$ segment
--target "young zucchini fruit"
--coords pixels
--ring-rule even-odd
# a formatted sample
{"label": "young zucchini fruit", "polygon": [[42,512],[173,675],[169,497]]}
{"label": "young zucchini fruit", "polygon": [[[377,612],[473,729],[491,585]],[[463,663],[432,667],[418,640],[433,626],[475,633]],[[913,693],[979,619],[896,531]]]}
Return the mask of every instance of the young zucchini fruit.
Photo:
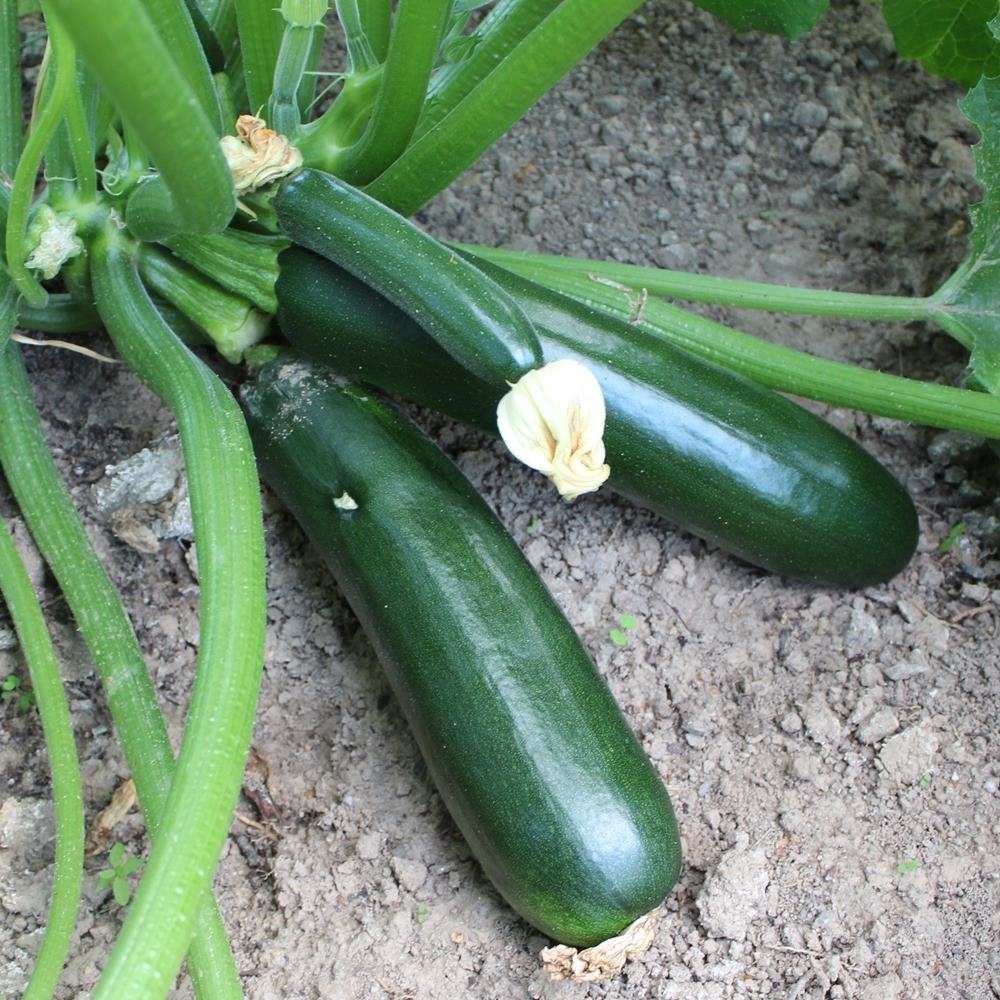
{"label": "young zucchini fruit", "polygon": [[[908,562],[917,544],[917,517],[912,502],[898,481],[855,442],[797,404],[736,374],[641,333],[626,324],[479,259],[475,263],[516,301],[538,333],[544,363],[570,357],[591,369],[603,389],[607,410],[605,436],[610,488],[746,560],[773,572],[814,582],[851,587],[868,586],[890,578]],[[496,404],[508,388],[503,379],[479,380],[466,373],[412,319],[342,269],[302,248],[291,247],[279,256],[278,317],[284,334],[302,356],[496,433]]]}
{"label": "young zucchini fruit", "polygon": [[429,440],[368,392],[305,362],[277,359],[243,388],[243,399],[262,472],[317,547],[371,640],[445,803],[484,870],[509,903],[534,926],[561,942],[585,947],[610,937],[663,901],[680,871],[680,848],[674,815],[664,788],[568,621],[496,517],[458,470]]}
{"label": "young zucchini fruit", "polygon": [[317,170],[305,169],[283,183],[272,202],[282,234],[343,267],[409,315],[463,367],[480,378],[512,381],[541,364],[541,350],[532,325],[502,288],[466,260],[381,203],[335,177]]}

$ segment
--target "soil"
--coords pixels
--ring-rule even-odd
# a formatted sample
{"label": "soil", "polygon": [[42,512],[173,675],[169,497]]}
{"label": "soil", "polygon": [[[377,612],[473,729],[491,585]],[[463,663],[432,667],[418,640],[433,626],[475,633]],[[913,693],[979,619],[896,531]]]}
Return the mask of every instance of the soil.
{"label": "soil", "polygon": [[[498,511],[584,639],[670,792],[681,824],[686,865],[649,950],[611,983],[554,983],[541,974],[538,950],[549,943],[514,915],[480,873],[441,804],[359,626],[287,514],[267,495],[271,627],[252,767],[215,885],[250,1000],[585,998],[719,1000],[741,997],[974,1000],[1000,996],[999,594],[995,459],[975,442],[856,413],[815,407],[885,462],[913,493],[922,519],[919,554],[894,581],[858,592],[823,589],[768,576],[608,494],[563,504],[544,480],[512,461],[497,442],[424,413],[420,417]],[[873,3],[844,0],[798,44],[752,34],[739,38],[683,0],[648,2],[419,219],[434,233],[464,240],[850,290],[906,294],[929,292],[962,256],[966,205],[976,197],[969,143],[975,137],[956,108],[957,90],[898,60]],[[195,657],[198,591],[180,516],[157,509],[160,540],[111,529],[106,469],[172,432],[171,418],[126,372],[62,352],[26,350],[56,455],[143,641],[174,739],[179,735]],[[44,923],[53,861],[47,766],[37,713],[0,706],[0,995],[20,994]],[[755,333],[816,352],[918,377],[955,381],[964,358],[945,336],[926,328],[707,311]],[[66,665],[91,821],[126,776],[96,679],[62,602],[35,556],[32,563]],[[104,855],[89,859],[78,932],[59,997],[83,996],[93,986],[123,914],[97,882]],[[113,832],[137,858],[148,850],[135,810]],[[0,651],[0,677],[23,671],[15,649]],[[610,639],[623,614],[637,620],[623,647]],[[966,529],[945,553],[938,546],[960,521]],[[170,464],[169,440],[154,453]]]}

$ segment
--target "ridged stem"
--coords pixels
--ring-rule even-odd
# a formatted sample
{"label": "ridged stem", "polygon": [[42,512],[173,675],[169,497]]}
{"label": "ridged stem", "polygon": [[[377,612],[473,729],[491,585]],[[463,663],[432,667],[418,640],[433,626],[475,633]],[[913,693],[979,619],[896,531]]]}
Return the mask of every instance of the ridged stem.
{"label": "ridged stem", "polygon": [[634,325],[637,337],[654,335],[779,391],[897,419],[1000,439],[1000,399],[983,393],[900,377],[814,356],[758,339],[653,297],[643,302],[637,294],[569,272],[516,265],[508,261],[505,266],[535,281]]}
{"label": "ridged stem", "polygon": [[353,146],[323,160],[307,158],[307,162],[314,163],[356,185],[365,183],[377,176],[402,153],[411,137],[425,99],[428,84],[447,15],[451,6],[451,0],[399,0],[378,96],[365,132]]}
{"label": "ridged stem", "polygon": [[22,108],[21,74],[17,0],[0,0],[0,174],[12,177],[15,171],[21,148],[23,115]]}
{"label": "ridged stem", "polygon": [[187,723],[160,830],[124,924],[93,996],[93,1000],[158,1000],[168,993],[195,929],[195,917],[207,896],[240,788],[262,670],[265,620],[264,551],[259,489],[251,446],[242,414],[228,390],[169,330],[143,289],[136,267],[135,248],[117,228],[102,229],[91,246],[91,267],[97,306],[122,359],[170,408],[176,417],[185,457],[200,568],[201,616],[196,674]]}
{"label": "ridged stem", "polygon": [[465,58],[437,70],[431,81],[426,102],[411,140],[415,141],[432,128],[492,72],[513,49],[558,6],[560,0],[500,0],[490,11],[473,33],[476,45]]}
{"label": "ridged stem", "polygon": [[[100,677],[127,764],[134,779],[150,838],[156,840],[175,764],[167,733],[135,634],[116,591],[95,552],[84,527],[64,487],[48,447],[18,347],[10,343],[0,354],[0,463],[37,546],[61,588]],[[220,916],[211,900],[199,914],[197,931],[188,954],[188,966],[200,1000],[237,1000],[243,995]]]}
{"label": "ridged stem", "polygon": [[251,114],[258,114],[266,108],[271,91],[283,35],[284,21],[281,15],[279,0],[235,0],[244,78]]}
{"label": "ridged stem", "polygon": [[[188,45],[172,52],[144,0],[47,0],[65,25],[86,64],[150,156],[160,175],[139,184],[130,198],[126,218],[134,233],[144,239],[156,239],[173,232],[214,232],[225,228],[236,209],[231,173],[219,145],[218,122],[203,109],[209,98],[202,90],[207,76],[211,105],[218,105],[207,68],[190,81],[185,71],[197,60],[187,55]],[[168,37],[182,38],[186,31],[180,27]],[[122,58],[122,52],[141,54],[141,58]]]}
{"label": "ridged stem", "polygon": [[454,180],[519,119],[582,58],[638,6],[641,0],[565,0],[504,57],[501,63],[445,117],[409,147],[367,189],[368,193],[405,215],[411,215]]}
{"label": "ridged stem", "polygon": [[[24,994],[24,1000],[48,1000],[54,993],[69,949],[81,897],[84,833],[84,816],[81,780],[71,718],[58,664],[42,611],[20,556],[5,525],[0,522],[0,590],[15,627],[30,677],[35,700],[38,707],[50,763],[56,827],[54,879],[48,920],[30,980]],[[14,324],[14,300],[8,279],[0,279],[0,338],[0,351],[13,349],[8,340]]]}
{"label": "ridged stem", "polygon": [[599,279],[618,283],[637,292],[645,291],[652,295],[691,301],[782,313],[837,317],[847,319],[913,321],[929,319],[934,305],[930,299],[810,289],[635,265],[468,245],[463,248],[495,263],[527,274],[537,268],[580,276],[596,275]]}

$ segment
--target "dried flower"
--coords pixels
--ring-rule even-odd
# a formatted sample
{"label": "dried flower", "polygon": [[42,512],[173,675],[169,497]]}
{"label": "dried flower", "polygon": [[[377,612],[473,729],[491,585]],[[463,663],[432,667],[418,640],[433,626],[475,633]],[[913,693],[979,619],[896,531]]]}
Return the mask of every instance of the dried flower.
{"label": "dried flower", "polygon": [[237,136],[225,136],[219,141],[231,171],[237,196],[257,190],[297,171],[302,165],[302,156],[298,149],[292,146],[287,138],[266,127],[264,120],[250,115],[241,115],[236,122]]}
{"label": "dried flower", "polygon": [[497,413],[498,429],[509,450],[521,461],[549,477],[564,498],[571,500],[583,493],[596,491],[608,478],[611,469],[604,462],[605,450],[602,438],[605,424],[605,404],[600,386],[592,372],[576,361],[564,359],[526,373],[499,402]]}
{"label": "dried flower", "polygon": [[40,271],[43,278],[48,281],[56,276],[66,261],[84,252],[84,244],[77,235],[76,222],[71,216],[57,213],[50,207],[43,204],[37,210],[28,231],[28,239],[33,245],[33,250],[24,263],[28,268]]}

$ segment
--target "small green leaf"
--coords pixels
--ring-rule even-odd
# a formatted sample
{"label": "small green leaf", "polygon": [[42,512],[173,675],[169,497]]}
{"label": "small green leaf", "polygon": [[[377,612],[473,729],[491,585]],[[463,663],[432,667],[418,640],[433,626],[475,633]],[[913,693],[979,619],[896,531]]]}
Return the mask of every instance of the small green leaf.
{"label": "small green leaf", "polygon": [[919,782],[919,786],[923,789],[927,789],[931,784],[932,780],[932,776],[930,772],[926,772],[920,779]]}
{"label": "small green leaf", "polygon": [[765,2],[758,0],[695,0],[699,6],[724,20],[738,32],[755,30],[784,35],[793,40],[813,27],[827,9],[829,0],[772,0]]}
{"label": "small green leaf", "polygon": [[142,864],[141,858],[128,858],[118,867],[117,871],[120,876],[127,876],[132,874],[138,870]]}
{"label": "small green leaf", "polygon": [[627,634],[616,628],[610,629],[609,636],[611,641],[615,646],[622,647],[626,645],[628,641]]}
{"label": "small green leaf", "polygon": [[109,863],[113,868],[117,868],[122,862],[125,856],[125,846],[120,842],[116,842],[110,850],[108,858]]}
{"label": "small green leaf", "polygon": [[965,528],[964,522],[958,522],[949,532],[947,536],[941,542],[938,547],[938,551],[941,555],[947,553],[964,532]]}
{"label": "small green leaf", "polygon": [[427,906],[423,903],[419,903],[416,912],[416,921],[420,926],[425,922],[427,914]]}
{"label": "small green leaf", "polygon": [[959,82],[968,87],[974,86],[982,76],[996,76],[1000,71],[1000,44],[987,24],[997,13],[997,0],[882,0],[883,15],[893,35],[898,54],[905,59],[919,59],[925,69],[938,76]]}
{"label": "small green leaf", "polygon": [[112,890],[114,898],[118,905],[123,907],[128,904],[131,898],[131,887],[127,879],[117,875],[112,882]]}
{"label": "small green leaf", "polygon": [[911,872],[919,868],[919,862],[915,859],[910,858],[900,863],[897,867],[897,873],[901,875]]}
{"label": "small green leaf", "polygon": [[110,868],[99,872],[97,881],[99,888],[104,889],[108,888],[116,878],[115,870]]}
{"label": "small green leaf", "polygon": [[534,533],[540,525],[541,521],[539,517],[534,517],[531,521],[526,527],[525,531],[529,534]]}
{"label": "small green leaf", "polygon": [[619,616],[618,621],[621,628],[627,631],[630,631],[635,629],[637,625],[637,620],[632,614],[623,614]]}

